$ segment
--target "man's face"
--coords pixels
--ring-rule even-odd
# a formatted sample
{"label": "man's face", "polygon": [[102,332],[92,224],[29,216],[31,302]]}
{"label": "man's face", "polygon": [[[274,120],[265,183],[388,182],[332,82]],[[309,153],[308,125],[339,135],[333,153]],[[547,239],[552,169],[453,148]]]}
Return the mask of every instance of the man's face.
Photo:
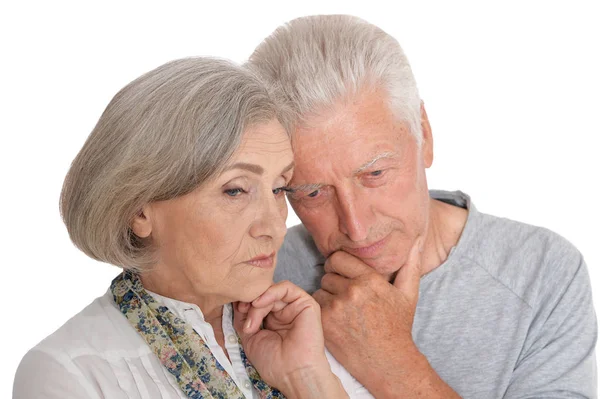
{"label": "man's face", "polygon": [[425,173],[433,158],[431,133],[424,108],[422,112],[423,142],[420,147],[405,123],[399,121],[390,111],[385,94],[380,91],[363,93],[325,113],[311,118],[293,133],[293,146],[296,165],[291,185],[296,191],[288,197],[295,211],[313,237],[320,252],[327,257],[337,250],[343,250],[361,259],[382,275],[390,276],[404,264],[409,251],[416,238],[427,231],[429,211],[429,196]]}

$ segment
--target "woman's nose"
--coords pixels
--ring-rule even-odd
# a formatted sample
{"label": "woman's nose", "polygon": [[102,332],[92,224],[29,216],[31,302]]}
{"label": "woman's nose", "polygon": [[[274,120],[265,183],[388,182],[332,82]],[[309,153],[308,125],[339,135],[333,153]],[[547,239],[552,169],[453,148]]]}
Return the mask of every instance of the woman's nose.
{"label": "woman's nose", "polygon": [[284,199],[274,198],[272,193],[269,199],[262,201],[252,225],[250,229],[250,234],[255,238],[264,237],[268,237],[272,239],[282,239],[285,235],[287,231],[286,223],[287,213],[287,205]]}

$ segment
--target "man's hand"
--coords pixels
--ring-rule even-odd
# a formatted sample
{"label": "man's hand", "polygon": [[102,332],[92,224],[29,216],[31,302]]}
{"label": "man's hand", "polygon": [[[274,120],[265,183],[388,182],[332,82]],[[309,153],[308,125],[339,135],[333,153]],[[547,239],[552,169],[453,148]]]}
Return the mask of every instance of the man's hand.
{"label": "man's hand", "polygon": [[[447,396],[449,392],[456,395],[435,373],[412,340],[412,329],[418,298],[421,273],[421,238],[412,247],[407,261],[399,270],[392,284],[359,259],[345,252],[340,251],[330,255],[325,264],[326,275],[322,278],[321,288],[313,296],[321,306],[324,335],[327,348],[343,366],[377,398],[395,397],[413,397],[417,394],[426,394],[430,397],[436,397],[436,392]],[[451,391],[434,389],[440,383]]]}

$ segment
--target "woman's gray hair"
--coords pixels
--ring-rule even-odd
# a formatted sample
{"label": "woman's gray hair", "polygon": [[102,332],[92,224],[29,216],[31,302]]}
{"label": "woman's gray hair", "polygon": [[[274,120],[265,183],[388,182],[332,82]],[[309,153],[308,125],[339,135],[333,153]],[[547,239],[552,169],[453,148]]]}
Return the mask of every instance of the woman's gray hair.
{"label": "woman's gray hair", "polygon": [[391,109],[400,120],[405,121],[419,143],[421,138],[420,100],[416,83],[408,61],[399,44],[394,38],[379,28],[361,19],[346,15],[321,15],[297,18],[278,28],[258,46],[248,61],[249,67],[258,72],[276,91],[294,112],[292,120],[285,121],[289,129],[304,122],[312,116],[332,107],[337,102],[351,99],[352,95],[363,89],[378,88],[384,89],[389,97]]}
{"label": "woman's gray hair", "polygon": [[280,117],[279,110],[270,92],[252,71],[224,60],[205,58],[188,58],[169,62],[141,76],[119,91],[109,104],[73,162],[64,182],[60,200],[60,211],[70,236],[75,245],[92,258],[125,268],[140,271],[151,267],[156,261],[151,243],[134,235],[130,227],[132,220],[146,204],[187,194],[220,172],[241,142],[242,133],[251,125],[266,122]]}

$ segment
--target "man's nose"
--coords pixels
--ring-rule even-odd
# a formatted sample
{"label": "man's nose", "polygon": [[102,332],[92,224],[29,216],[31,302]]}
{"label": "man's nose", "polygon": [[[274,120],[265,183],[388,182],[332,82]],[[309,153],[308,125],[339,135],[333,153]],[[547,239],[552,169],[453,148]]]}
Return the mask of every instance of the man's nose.
{"label": "man's nose", "polygon": [[366,197],[364,198],[349,190],[342,193],[338,192],[338,210],[339,228],[342,233],[347,235],[351,240],[357,242],[364,241],[368,236],[371,220],[371,214],[370,207]]}

